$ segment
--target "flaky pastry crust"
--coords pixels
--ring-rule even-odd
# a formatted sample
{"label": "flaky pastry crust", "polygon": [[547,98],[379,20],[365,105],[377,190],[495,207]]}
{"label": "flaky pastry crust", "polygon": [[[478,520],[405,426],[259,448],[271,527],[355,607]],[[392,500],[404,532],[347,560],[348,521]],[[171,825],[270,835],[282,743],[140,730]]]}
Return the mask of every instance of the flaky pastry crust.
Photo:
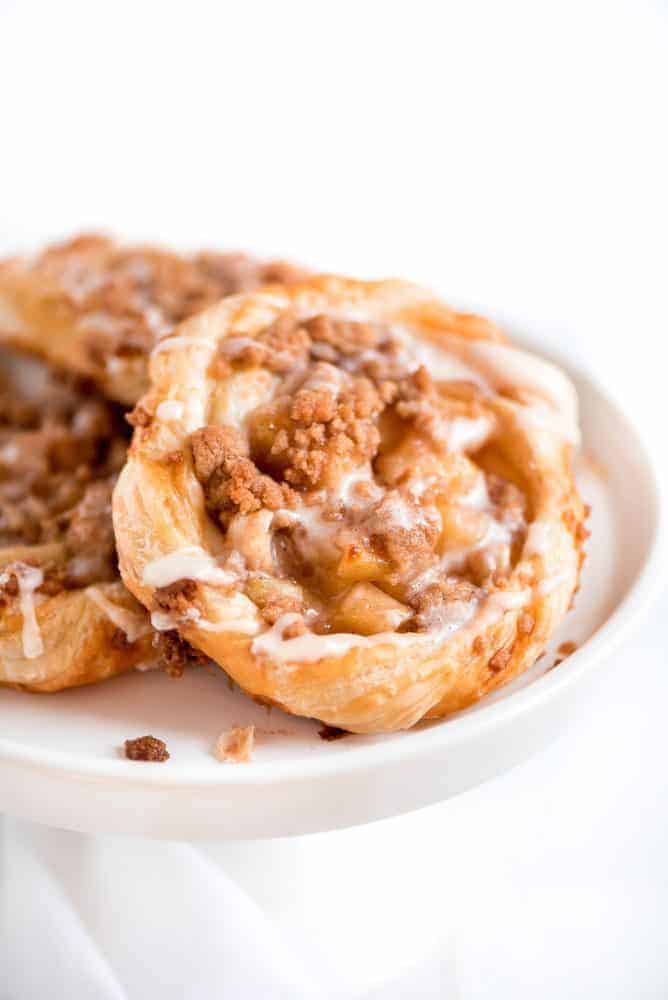
{"label": "flaky pastry crust", "polygon": [[512,347],[498,328],[482,318],[456,313],[422,289],[397,281],[367,282],[326,275],[294,286],[232,297],[186,322],[152,354],[151,388],[138,405],[134,442],[114,494],[114,520],[122,578],[160,627],[172,627],[223,667],[251,696],[360,734],[396,730],[464,708],[533,665],[572,601],[582,566],[585,510],[574,485],[571,460],[577,429],[575,392],[556,368]]}

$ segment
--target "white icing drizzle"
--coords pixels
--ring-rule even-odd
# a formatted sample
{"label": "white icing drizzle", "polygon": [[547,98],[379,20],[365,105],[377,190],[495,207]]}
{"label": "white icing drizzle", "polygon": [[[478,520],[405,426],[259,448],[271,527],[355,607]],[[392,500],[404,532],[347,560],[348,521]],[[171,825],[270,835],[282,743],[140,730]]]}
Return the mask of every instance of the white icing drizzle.
{"label": "white icing drizzle", "polygon": [[488,416],[482,415],[476,418],[464,417],[457,417],[450,419],[437,419],[431,432],[437,440],[445,445],[450,452],[463,452],[476,450],[482,446],[488,438],[492,428],[492,422]]}
{"label": "white icing drizzle", "polygon": [[555,535],[557,531],[554,524],[548,520],[539,518],[531,523],[528,530],[523,553],[525,558],[535,555],[545,558],[555,547]]}
{"label": "white icing drizzle", "polygon": [[[441,343],[415,338],[409,329],[394,327],[392,333],[398,343],[393,362],[410,373],[423,364],[436,381],[464,380],[476,384],[483,393],[518,391],[519,400],[508,401],[515,409],[518,422],[578,442],[576,391],[564,374],[550,363],[512,346],[448,334]],[[344,655],[352,649],[388,645],[440,644],[468,629],[484,629],[506,612],[524,606],[532,597],[531,589],[498,592],[468,601],[453,601],[443,608],[430,629],[419,633],[385,632],[369,636],[344,633],[317,634],[308,630],[287,640],[282,637],[288,626],[310,620],[310,615],[285,614],[270,628],[265,628],[253,603],[242,594],[227,595],[216,607],[217,621],[206,621],[195,607],[179,614],[154,611],[150,620],[157,630],[192,627],[207,632],[234,632],[253,636],[252,654],[280,663],[302,663]],[[227,541],[244,554],[251,569],[270,569],[272,527],[295,525],[294,542],[311,563],[336,560],[341,554],[336,541],[342,522],[322,516],[324,505],[343,506],[350,525],[370,529],[378,502],[384,500],[378,515],[390,530],[410,530],[431,514],[429,507],[419,511],[397,490],[389,492],[376,482],[369,463],[344,475],[332,489],[322,490],[322,502],[279,511],[257,522],[260,536],[266,534],[267,545],[244,550],[250,520],[239,516]],[[460,566],[477,550],[511,545],[513,529],[495,518],[483,474],[479,475],[470,492],[456,502],[490,516],[486,532],[478,543],[445,552],[437,563],[411,581],[419,589]],[[147,564],[142,579],[148,586],[163,587],[184,578],[222,586],[238,583],[239,576],[222,568],[203,548],[188,546]],[[249,412],[272,395],[281,380],[271,374],[237,373],[227,393],[218,402],[217,420],[242,427]],[[381,351],[363,351],[355,360],[343,359],[339,368],[322,359],[306,375],[300,366],[284,379],[281,388],[289,394],[301,388],[323,390],[337,394],[366,360],[388,361]],[[451,452],[473,451],[482,446],[494,428],[490,416],[437,416],[429,432]],[[529,527],[523,555],[547,556],[553,547],[555,526],[538,520]],[[153,353],[183,346],[212,345],[208,338],[176,335],[158,344]],[[252,337],[238,335],[223,341],[220,348],[229,358],[258,342]],[[180,419],[184,404],[167,399],[156,411],[160,419]],[[421,496],[429,482],[417,479],[404,485],[416,497]],[[551,576],[535,589],[557,587],[564,574]],[[367,491],[355,492],[360,483],[366,484]]]}
{"label": "white icing drizzle", "polygon": [[[472,623],[477,604],[471,601],[469,615],[463,614],[461,607],[451,620],[430,631],[415,633],[384,632],[369,636],[350,633],[317,634],[309,630],[302,634],[288,639],[282,638],[286,628],[304,620],[300,614],[290,613],[281,616],[274,625],[255,639],[251,645],[251,652],[258,657],[265,657],[272,661],[280,663],[294,663],[315,662],[324,658],[342,656],[355,648],[370,648],[381,645],[390,645],[402,647],[443,643]],[[515,610],[525,605],[531,599],[531,591],[526,589],[521,591],[498,591],[488,597],[476,622],[487,625],[501,617],[507,611]],[[456,602],[459,606],[464,602]]]}
{"label": "white icing drizzle", "polygon": [[214,558],[200,546],[186,546],[150,562],[144,567],[142,582],[151,587],[159,588],[168,586],[182,579],[189,579],[217,586],[229,586],[236,582],[236,575],[219,567]]}
{"label": "white icing drizzle", "polygon": [[179,335],[169,336],[158,342],[151,352],[151,356],[156,356],[157,354],[183,347],[196,346],[212,346],[211,342],[208,338],[202,337]]}
{"label": "white icing drizzle", "polygon": [[159,419],[168,421],[182,419],[184,412],[184,405],[181,401],[175,400],[165,400],[159,404],[156,410],[156,415]]}
{"label": "white icing drizzle", "polygon": [[193,625],[199,622],[200,617],[200,613],[196,608],[191,608],[179,614],[157,610],[151,612],[150,619],[152,627],[157,631],[168,631],[179,628],[180,626]]}
{"label": "white icing drizzle", "polygon": [[33,659],[39,656],[44,652],[44,648],[41,633],[35,612],[35,591],[43,584],[44,576],[42,569],[20,562],[16,562],[9,567],[0,576],[0,585],[7,583],[11,575],[15,576],[18,587],[19,609],[23,618],[22,631],[22,645],[24,656],[28,659]]}
{"label": "white icing drizzle", "polygon": [[193,627],[206,632],[233,632],[241,634],[256,635],[260,628],[256,606],[244,594],[234,594],[217,607],[217,613],[221,616],[214,622],[203,619],[198,609],[191,607],[180,613],[157,611],[151,612],[151,625],[158,631],[168,631],[174,629]]}
{"label": "white icing drizzle", "polygon": [[124,632],[127,640],[130,644],[150,632],[149,623],[145,615],[123,607],[111,601],[95,586],[89,586],[84,593],[93,601],[117,628]]}
{"label": "white icing drizzle", "polygon": [[419,366],[424,366],[432,378],[438,381],[453,381],[458,380],[471,382],[484,389],[488,389],[486,382],[475,368],[441,346],[428,340],[419,340],[408,330],[402,327],[394,326],[392,332],[395,339],[402,346],[402,362],[409,371],[415,371]]}

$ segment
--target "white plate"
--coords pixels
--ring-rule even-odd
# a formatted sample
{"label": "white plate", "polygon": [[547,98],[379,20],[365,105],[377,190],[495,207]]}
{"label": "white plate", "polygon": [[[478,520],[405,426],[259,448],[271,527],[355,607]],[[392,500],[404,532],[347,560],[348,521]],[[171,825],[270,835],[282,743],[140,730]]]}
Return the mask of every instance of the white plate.
{"label": "white plate", "polygon": [[[126,676],[105,684],[49,696],[0,690],[0,810],[47,824],[90,832],[119,832],[167,838],[262,837],[309,833],[356,824],[412,810],[463,791],[531,756],[557,735],[597,675],[594,668],[615,647],[648,603],[659,578],[661,501],[651,458],[626,417],[588,378],[571,371],[579,391],[585,444],[579,478],[584,495],[593,508],[589,561],[575,607],[553,641],[547,654],[527,675],[450,720],[421,725],[410,732],[380,737],[349,736],[327,743],[318,736],[319,725],[262,708],[237,691],[230,690],[221,671],[200,668],[175,681],[161,673]],[[254,723],[258,728],[257,749],[251,764],[221,765],[210,752],[218,734],[227,727]],[[167,740],[172,759],[162,764],[129,762],[119,753],[124,739],[150,733]],[[571,639],[578,643],[578,651],[553,670],[557,645]]]}

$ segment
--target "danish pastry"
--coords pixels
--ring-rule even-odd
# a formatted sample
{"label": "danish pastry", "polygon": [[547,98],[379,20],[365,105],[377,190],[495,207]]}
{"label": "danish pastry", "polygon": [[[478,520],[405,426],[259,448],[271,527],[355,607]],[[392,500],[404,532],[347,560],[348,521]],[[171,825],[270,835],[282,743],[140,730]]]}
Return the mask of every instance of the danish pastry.
{"label": "danish pastry", "polygon": [[111,518],[111,489],[125,457],[127,437],[121,417],[109,403],[93,395],[74,379],[51,373],[42,363],[5,352],[0,355],[0,682],[38,691],[52,691],[100,680],[157,659],[148,615],[119,581]]}
{"label": "danish pastry", "polygon": [[583,560],[585,510],[574,484],[570,460],[579,435],[574,387],[556,367],[511,345],[494,323],[453,311],[419,288],[397,281],[370,283],[326,275],[286,287],[231,297],[187,321],[154,348],[150,364],[151,388],[135,409],[136,434],[114,493],[113,510],[121,573],[128,588],[150,612],[154,628],[174,630],[217,662],[241,687],[259,699],[355,733],[391,732],[463,708],[533,665],[572,601]]}
{"label": "danish pastry", "polygon": [[48,248],[34,258],[13,258],[0,264],[0,343],[37,354],[64,369],[93,380],[107,397],[132,406],[146,388],[146,356],[157,340],[171,331],[175,324],[226,295],[253,289],[268,283],[294,280],[304,273],[281,261],[258,261],[242,253],[203,252],[187,257],[153,247],[121,245],[104,236],[84,235]]}

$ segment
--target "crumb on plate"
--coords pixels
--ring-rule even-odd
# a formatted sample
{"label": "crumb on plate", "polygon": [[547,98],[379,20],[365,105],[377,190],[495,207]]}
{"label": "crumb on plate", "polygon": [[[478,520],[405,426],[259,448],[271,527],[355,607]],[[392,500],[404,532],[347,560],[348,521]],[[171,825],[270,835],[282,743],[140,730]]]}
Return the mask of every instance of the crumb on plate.
{"label": "crumb on plate", "polygon": [[129,739],[125,741],[125,756],[130,760],[163,762],[170,758],[166,743],[162,740],[151,735],[147,735],[133,739]]}
{"label": "crumb on plate", "polygon": [[235,727],[220,734],[214,749],[214,754],[219,761],[229,763],[246,763],[250,761],[254,749],[255,735],[255,727],[251,725],[246,727]]}

